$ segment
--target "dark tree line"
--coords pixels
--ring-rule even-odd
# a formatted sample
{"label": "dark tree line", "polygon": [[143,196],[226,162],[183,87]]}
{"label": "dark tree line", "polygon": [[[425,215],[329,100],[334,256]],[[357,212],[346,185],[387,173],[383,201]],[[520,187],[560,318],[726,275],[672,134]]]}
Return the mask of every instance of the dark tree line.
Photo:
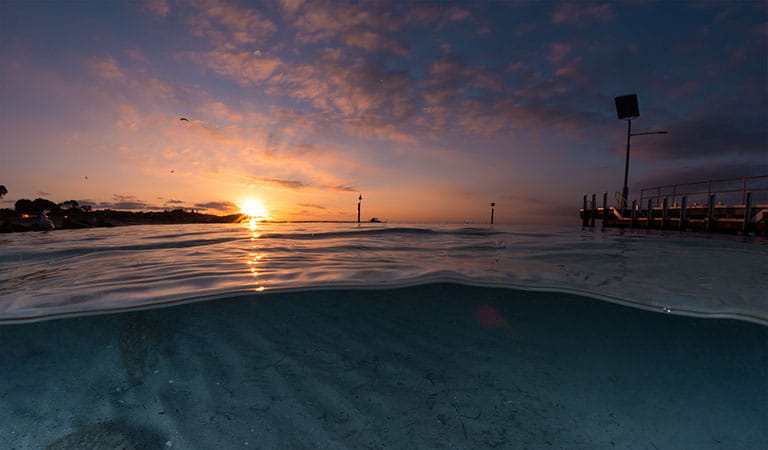
{"label": "dark tree line", "polygon": [[81,212],[91,210],[90,206],[86,206],[80,207],[79,203],[75,200],[70,200],[57,204],[49,200],[41,198],[34,199],[36,200],[23,199],[17,200],[14,207],[17,213],[24,214],[38,214],[45,211],[53,215],[59,215],[65,212]]}
{"label": "dark tree line", "polygon": [[[0,233],[40,230],[39,224],[32,223],[40,213],[46,213],[55,221],[57,229],[71,229],[97,227],[106,227],[136,224],[171,224],[194,223],[233,223],[242,219],[241,215],[237,214],[225,216],[219,216],[186,211],[182,209],[158,212],[152,211],[120,211],[107,209],[101,210],[93,210],[91,205],[81,205],[77,200],[70,200],[58,203],[43,198],[31,199],[20,199],[15,202],[14,209],[0,209]],[[4,195],[8,192],[4,186],[0,186],[0,194]]]}

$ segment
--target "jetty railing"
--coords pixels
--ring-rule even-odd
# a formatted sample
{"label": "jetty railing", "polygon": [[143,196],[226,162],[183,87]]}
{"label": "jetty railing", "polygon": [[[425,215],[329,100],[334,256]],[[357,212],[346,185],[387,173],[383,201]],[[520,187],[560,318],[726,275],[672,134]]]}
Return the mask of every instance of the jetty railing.
{"label": "jetty railing", "polygon": [[661,205],[662,199],[667,198],[671,206],[676,206],[678,201],[684,196],[688,199],[689,205],[706,205],[712,194],[716,194],[718,200],[725,204],[736,204],[745,205],[747,192],[752,192],[752,201],[756,203],[768,203],[768,175],[734,178],[716,179],[698,182],[674,184],[651,187],[641,189],[639,204],[644,206],[644,200],[652,199],[655,205]]}
{"label": "jetty railing", "polygon": [[699,182],[674,184],[641,189],[640,200],[633,200],[630,207],[622,210],[608,203],[608,192],[602,192],[602,200],[592,193],[591,200],[584,194],[582,208],[580,212],[583,226],[595,227],[595,221],[600,220],[602,227],[636,227],[687,230],[711,232],[728,232],[768,234],[768,175],[710,180]]}

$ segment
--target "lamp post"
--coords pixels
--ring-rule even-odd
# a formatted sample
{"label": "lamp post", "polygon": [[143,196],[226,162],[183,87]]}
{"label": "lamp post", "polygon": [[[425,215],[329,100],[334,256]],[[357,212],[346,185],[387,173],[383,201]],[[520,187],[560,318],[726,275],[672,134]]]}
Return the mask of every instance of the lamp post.
{"label": "lamp post", "polygon": [[621,96],[615,98],[617,113],[619,119],[626,119],[628,124],[627,135],[626,153],[624,179],[620,209],[622,212],[626,208],[628,201],[628,174],[629,168],[630,146],[631,137],[635,136],[655,134],[667,134],[667,131],[654,131],[648,132],[632,133],[631,128],[631,120],[640,116],[638,103],[636,94],[629,95]]}

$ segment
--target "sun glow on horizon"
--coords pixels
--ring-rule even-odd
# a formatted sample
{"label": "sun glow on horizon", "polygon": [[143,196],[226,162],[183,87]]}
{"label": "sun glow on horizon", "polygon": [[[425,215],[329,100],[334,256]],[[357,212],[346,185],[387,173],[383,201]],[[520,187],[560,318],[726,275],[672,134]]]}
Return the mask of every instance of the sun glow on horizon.
{"label": "sun glow on horizon", "polygon": [[241,213],[253,219],[268,219],[268,212],[260,200],[252,198],[242,200],[240,207]]}

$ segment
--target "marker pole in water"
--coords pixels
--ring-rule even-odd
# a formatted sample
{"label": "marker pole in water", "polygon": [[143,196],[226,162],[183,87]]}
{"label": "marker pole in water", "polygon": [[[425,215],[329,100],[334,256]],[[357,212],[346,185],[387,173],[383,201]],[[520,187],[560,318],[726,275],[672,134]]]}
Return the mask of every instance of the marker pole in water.
{"label": "marker pole in water", "polygon": [[360,217],[361,205],[362,197],[363,196],[359,195],[357,207],[357,222],[359,225],[360,221]]}
{"label": "marker pole in water", "polygon": [[491,206],[491,211],[490,224],[493,224],[494,222],[494,212],[495,202],[493,202],[489,205]]}

